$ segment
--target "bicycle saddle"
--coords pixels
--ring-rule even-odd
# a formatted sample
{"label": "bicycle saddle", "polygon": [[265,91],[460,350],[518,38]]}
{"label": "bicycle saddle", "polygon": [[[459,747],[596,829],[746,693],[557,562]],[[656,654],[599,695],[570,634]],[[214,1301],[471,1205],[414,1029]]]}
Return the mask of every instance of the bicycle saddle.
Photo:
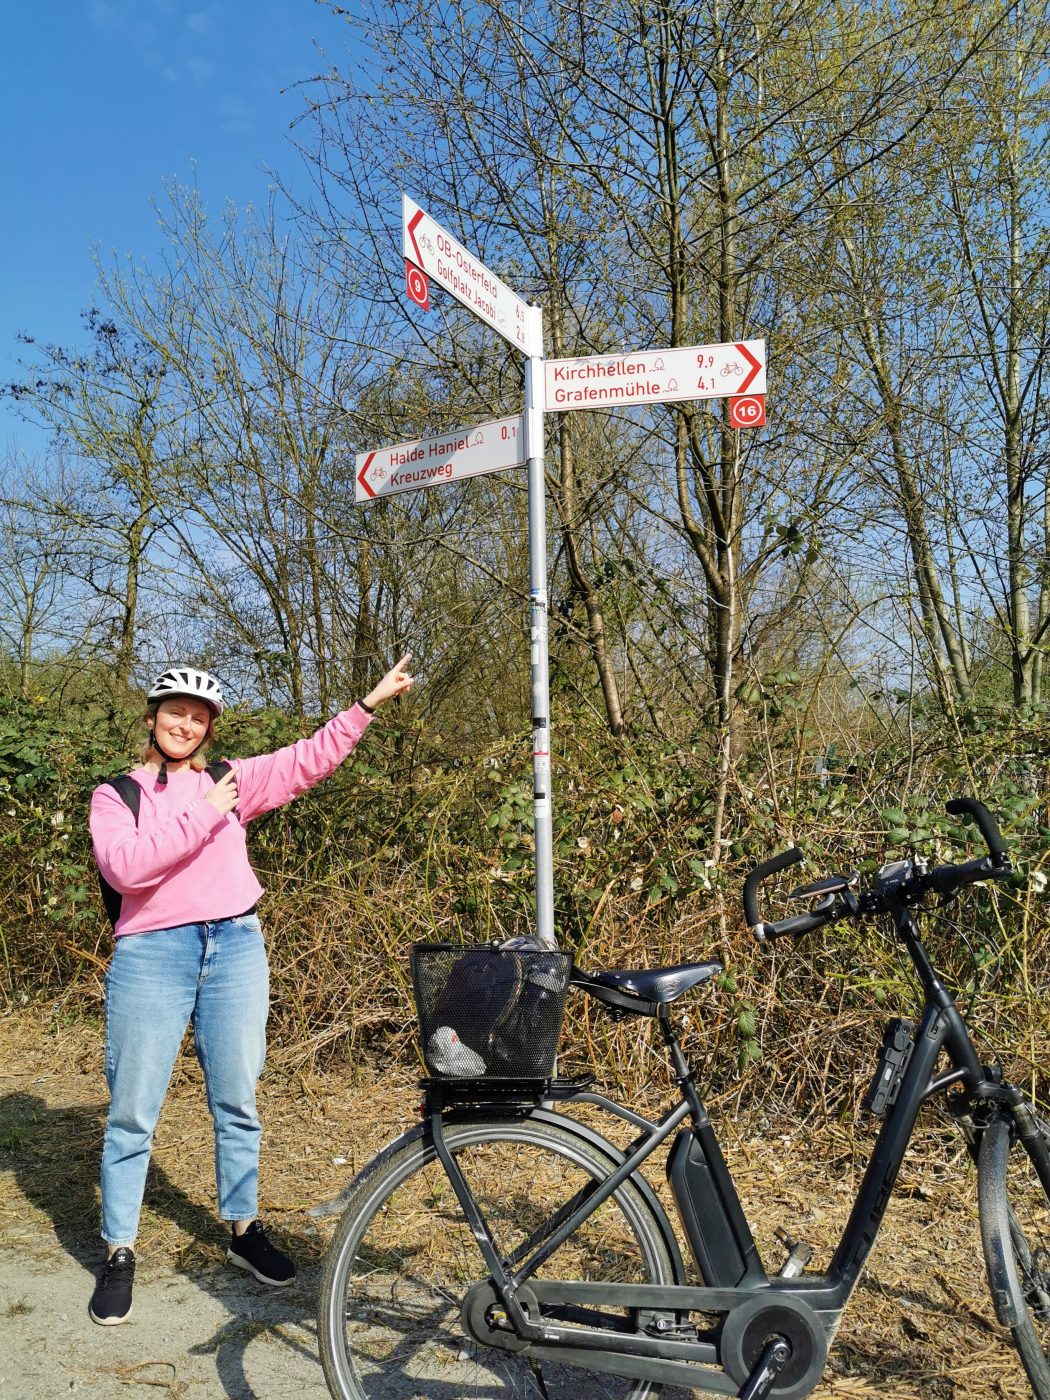
{"label": "bicycle saddle", "polygon": [[574,967],[571,982],[598,999],[625,1010],[633,1010],[638,1014],[655,1014],[658,1007],[673,1002],[686,991],[722,971],[722,963],[713,961],[638,971],[606,971],[591,974]]}

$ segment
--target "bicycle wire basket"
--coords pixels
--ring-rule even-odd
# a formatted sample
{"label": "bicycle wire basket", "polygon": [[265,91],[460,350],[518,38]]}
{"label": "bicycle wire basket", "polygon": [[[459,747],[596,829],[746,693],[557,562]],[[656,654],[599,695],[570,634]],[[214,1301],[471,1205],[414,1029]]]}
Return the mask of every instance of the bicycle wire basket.
{"label": "bicycle wire basket", "polygon": [[547,1080],[553,1075],[572,963],[571,955],[543,949],[507,948],[494,944],[466,946],[445,943],[413,945],[409,954],[425,1064],[431,1076],[444,1080]]}

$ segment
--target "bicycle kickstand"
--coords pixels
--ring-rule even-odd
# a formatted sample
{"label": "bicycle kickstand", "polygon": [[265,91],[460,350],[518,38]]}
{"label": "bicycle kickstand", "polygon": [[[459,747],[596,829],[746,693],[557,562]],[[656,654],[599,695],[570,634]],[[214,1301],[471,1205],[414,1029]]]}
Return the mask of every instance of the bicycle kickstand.
{"label": "bicycle kickstand", "polygon": [[550,1400],[550,1396],[542,1372],[541,1364],[535,1359],[529,1358],[528,1363],[534,1378],[545,1400]]}
{"label": "bicycle kickstand", "polygon": [[739,1393],[739,1400],[763,1400],[770,1392],[791,1356],[791,1348],[785,1339],[776,1335],[770,1340],[751,1375]]}

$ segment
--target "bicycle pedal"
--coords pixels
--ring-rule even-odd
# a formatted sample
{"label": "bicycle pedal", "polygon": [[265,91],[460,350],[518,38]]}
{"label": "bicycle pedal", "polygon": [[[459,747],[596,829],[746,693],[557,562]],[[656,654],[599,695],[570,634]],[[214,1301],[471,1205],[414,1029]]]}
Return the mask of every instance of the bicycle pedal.
{"label": "bicycle pedal", "polygon": [[813,1257],[813,1247],[803,1241],[797,1240],[782,1228],[775,1231],[776,1236],[788,1251],[787,1256],[778,1276],[782,1278],[794,1278],[800,1276]]}

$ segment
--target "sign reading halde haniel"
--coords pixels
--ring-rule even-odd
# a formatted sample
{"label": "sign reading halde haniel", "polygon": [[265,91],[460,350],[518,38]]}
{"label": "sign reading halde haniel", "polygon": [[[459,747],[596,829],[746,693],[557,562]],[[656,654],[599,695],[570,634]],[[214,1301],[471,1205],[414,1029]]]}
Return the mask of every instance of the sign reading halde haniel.
{"label": "sign reading halde haniel", "polygon": [[709,398],[730,398],[745,394],[764,396],[766,384],[764,339],[732,343],[545,361],[545,409],[549,412],[607,408]]}
{"label": "sign reading halde haniel", "polygon": [[402,492],[418,490],[477,475],[501,471],[525,464],[523,419],[520,415],[483,423],[469,429],[457,429],[438,437],[414,441],[359,454],[355,458],[355,499],[360,502],[372,500]]}

